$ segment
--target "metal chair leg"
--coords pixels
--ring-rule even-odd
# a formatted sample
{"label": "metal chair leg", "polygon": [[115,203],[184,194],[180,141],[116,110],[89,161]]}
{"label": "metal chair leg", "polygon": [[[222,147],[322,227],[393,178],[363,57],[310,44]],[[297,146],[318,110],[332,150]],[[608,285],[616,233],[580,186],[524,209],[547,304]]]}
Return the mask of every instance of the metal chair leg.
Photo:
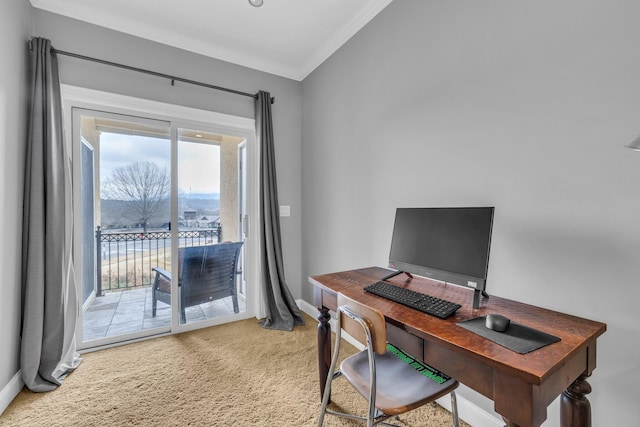
{"label": "metal chair leg", "polygon": [[452,412],[453,422],[453,426],[455,427],[459,427],[459,421],[457,404],[457,400],[456,396],[455,391],[450,392],[451,400]]}

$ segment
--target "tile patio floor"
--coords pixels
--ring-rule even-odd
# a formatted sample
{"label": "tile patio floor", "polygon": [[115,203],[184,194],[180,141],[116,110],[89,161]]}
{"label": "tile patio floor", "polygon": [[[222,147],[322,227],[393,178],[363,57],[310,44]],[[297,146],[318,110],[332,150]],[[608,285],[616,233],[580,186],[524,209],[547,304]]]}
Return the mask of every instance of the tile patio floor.
{"label": "tile patio floor", "polygon": [[[91,305],[83,314],[83,341],[87,341],[149,329],[169,326],[171,322],[171,306],[158,301],[156,317],[151,316],[151,287],[145,287],[136,289],[105,293],[105,296],[97,297]],[[186,313],[186,319],[187,323],[195,321],[208,319],[219,316],[233,314],[233,308],[231,296],[223,299],[187,308]],[[243,299],[239,297],[238,301],[241,312],[245,311],[245,304]]]}

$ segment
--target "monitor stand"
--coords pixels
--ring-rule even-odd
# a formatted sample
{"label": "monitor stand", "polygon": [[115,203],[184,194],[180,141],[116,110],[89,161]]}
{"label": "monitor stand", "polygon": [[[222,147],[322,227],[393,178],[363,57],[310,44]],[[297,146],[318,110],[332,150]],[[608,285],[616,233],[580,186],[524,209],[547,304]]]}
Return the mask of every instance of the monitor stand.
{"label": "monitor stand", "polygon": [[480,297],[481,295],[486,298],[490,298],[489,297],[488,293],[484,290],[480,290],[476,289],[474,290],[473,305],[473,309],[478,309],[479,307]]}
{"label": "monitor stand", "polygon": [[404,273],[405,274],[410,278],[413,278],[413,275],[410,273],[404,271],[398,270],[392,273],[387,275],[380,279],[381,281],[385,281],[391,278]]}

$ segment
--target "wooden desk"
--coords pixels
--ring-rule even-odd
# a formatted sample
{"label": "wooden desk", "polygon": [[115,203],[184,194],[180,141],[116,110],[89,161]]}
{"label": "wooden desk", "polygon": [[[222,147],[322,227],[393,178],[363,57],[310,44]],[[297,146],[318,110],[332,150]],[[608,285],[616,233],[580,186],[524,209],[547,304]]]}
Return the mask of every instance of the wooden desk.
{"label": "wooden desk", "polygon": [[[318,341],[320,382],[322,394],[331,359],[330,310],[336,310],[336,293],[341,293],[378,309],[384,314],[388,325],[388,341],[400,347],[494,401],[494,408],[504,419],[508,426],[539,427],[547,417],[547,406],[561,394],[561,423],[563,427],[591,427],[591,410],[586,395],[592,390],[587,380],[596,366],[596,339],[607,330],[605,324],[493,296],[482,300],[479,309],[472,310],[472,290],[416,277],[411,279],[405,275],[395,276],[389,282],[463,305],[455,315],[443,320],[364,292],[362,288],[378,280],[389,272],[385,269],[372,267],[363,269],[315,276],[308,278],[314,287],[314,302],[319,311]],[[455,323],[485,315],[491,313],[497,313],[507,316],[513,321],[559,337],[561,341],[523,355],[512,351],[456,325]]]}

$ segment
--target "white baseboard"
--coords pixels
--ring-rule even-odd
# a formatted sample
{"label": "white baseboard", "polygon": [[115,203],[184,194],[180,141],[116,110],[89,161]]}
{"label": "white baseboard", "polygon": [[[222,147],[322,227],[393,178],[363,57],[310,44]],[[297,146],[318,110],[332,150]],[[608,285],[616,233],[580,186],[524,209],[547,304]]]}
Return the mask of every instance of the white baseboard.
{"label": "white baseboard", "polygon": [[0,390],[0,416],[20,392],[24,386],[24,383],[21,377],[21,371],[19,370],[9,382],[5,387]]}
{"label": "white baseboard", "polygon": [[[460,393],[456,393],[456,397],[458,409],[459,418],[474,427],[502,427],[505,425],[503,421],[488,413],[460,395]],[[451,412],[451,401],[449,395],[442,397],[436,401],[439,405]]]}
{"label": "white baseboard", "polygon": [[[504,427],[504,422],[474,404],[460,395],[460,393],[456,393],[459,418],[471,425],[475,427]],[[317,308],[305,301],[300,299],[297,302],[302,311],[315,319],[318,313]],[[449,411],[451,411],[451,404],[450,397],[447,395],[437,400],[437,403]],[[350,336],[345,336],[346,340],[358,348],[363,348],[361,344],[352,340]],[[335,319],[332,318],[330,321],[332,332],[335,332]]]}

